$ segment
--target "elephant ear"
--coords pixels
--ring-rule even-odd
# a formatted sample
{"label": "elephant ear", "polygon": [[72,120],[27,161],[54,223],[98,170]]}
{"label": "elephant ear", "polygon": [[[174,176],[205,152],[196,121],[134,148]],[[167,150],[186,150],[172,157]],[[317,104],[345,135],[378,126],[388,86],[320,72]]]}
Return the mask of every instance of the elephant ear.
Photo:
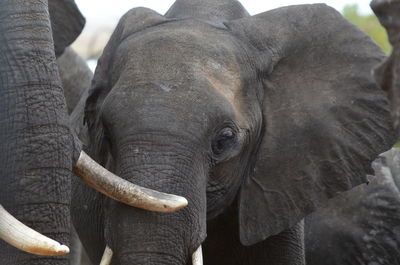
{"label": "elephant ear", "polygon": [[85,24],[85,19],[80,12],[77,6],[73,0],[48,0],[49,10],[54,43],[55,49],[55,53],[57,57],[61,55],[66,47],[73,43],[82,31]]}
{"label": "elephant ear", "polygon": [[249,245],[256,243],[291,227],[320,205],[336,195],[366,181],[366,174],[372,174],[371,162],[382,152],[390,148],[395,143],[386,96],[376,85],[371,74],[373,68],[384,59],[382,52],[367,36],[346,20],[335,10],[323,4],[285,7],[227,23],[228,29],[251,47],[264,88],[262,140],[257,154],[254,170],[246,179],[241,189],[239,206],[240,236],[242,244]]}

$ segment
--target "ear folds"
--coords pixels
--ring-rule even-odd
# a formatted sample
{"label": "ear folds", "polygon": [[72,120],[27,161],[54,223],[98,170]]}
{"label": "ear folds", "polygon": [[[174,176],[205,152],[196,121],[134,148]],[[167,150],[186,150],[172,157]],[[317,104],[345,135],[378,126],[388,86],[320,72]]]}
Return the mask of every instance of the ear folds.
{"label": "ear folds", "polygon": [[79,35],[83,29],[85,23],[85,19],[80,12],[74,1],[75,0],[49,0],[48,3],[54,43],[56,56],[60,56],[64,51],[64,49],[72,43]]}
{"label": "ear folds", "polygon": [[364,34],[332,8],[321,4],[295,6],[282,8],[227,23],[227,27],[237,36],[254,48],[254,58],[260,58],[258,69],[263,77],[264,89],[263,115],[264,123],[262,140],[258,152],[254,171],[244,182],[240,196],[240,232],[241,242],[245,245],[251,245],[292,226],[328,199],[343,191],[347,190],[366,181],[366,174],[372,173],[371,162],[382,152],[390,148],[394,141],[386,97],[376,86],[371,75],[372,70],[384,57],[378,47]]}

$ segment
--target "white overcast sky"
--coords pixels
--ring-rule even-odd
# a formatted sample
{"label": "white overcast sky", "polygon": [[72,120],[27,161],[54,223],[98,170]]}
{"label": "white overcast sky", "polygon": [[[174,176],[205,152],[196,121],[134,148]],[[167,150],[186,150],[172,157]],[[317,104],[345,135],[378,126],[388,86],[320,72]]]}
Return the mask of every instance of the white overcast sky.
{"label": "white overcast sky", "polygon": [[[175,0],[75,0],[87,20],[95,19],[96,20],[102,19],[109,20],[119,19],[126,11],[134,7],[139,7],[139,6],[151,8],[161,14],[165,13]],[[369,0],[322,0],[318,1],[308,0],[274,0],[276,1],[268,0],[239,0],[242,4],[252,15],[282,6],[312,3],[325,3],[341,11],[344,5],[349,4],[357,3],[363,13],[370,13]]]}

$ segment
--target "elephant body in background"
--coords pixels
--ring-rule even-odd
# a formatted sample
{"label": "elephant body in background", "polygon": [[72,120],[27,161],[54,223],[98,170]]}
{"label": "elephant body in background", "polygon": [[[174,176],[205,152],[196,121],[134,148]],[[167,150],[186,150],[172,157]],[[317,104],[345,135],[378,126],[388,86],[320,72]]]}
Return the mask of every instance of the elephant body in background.
{"label": "elephant body in background", "polygon": [[369,184],[361,185],[332,199],[325,208],[318,210],[305,218],[305,240],[307,265],[340,265],[373,264],[387,265],[400,264],[400,149],[395,148],[381,155],[373,164],[376,176],[370,176]]}
{"label": "elephant body in background", "polygon": [[386,97],[376,86],[369,72],[385,57],[372,41],[332,9],[324,5],[306,5],[282,8],[250,17],[239,2],[231,0],[211,1],[178,0],[164,16],[144,8],[133,9],[123,16],[100,58],[87,100],[81,100],[72,114],[75,131],[83,140],[85,150],[100,163],[125,179],[155,189],[184,196],[189,200],[189,206],[175,213],[165,214],[147,212],[122,205],[74,180],[72,207],[73,221],[93,264],[98,264],[106,244],[114,251],[112,265],[139,264],[189,264],[192,253],[203,243],[205,264],[304,264],[303,227],[301,219],[339,193],[367,181],[365,175],[373,173],[370,164],[378,154],[390,148],[394,141]]}
{"label": "elephant body in background", "polygon": [[381,23],[386,29],[393,49],[390,56],[375,72],[376,79],[382,89],[386,91],[389,95],[391,104],[392,116],[394,120],[394,128],[398,134],[400,130],[400,36],[400,0],[373,0],[371,3],[371,7],[377,16]]}
{"label": "elephant body in background", "polygon": [[68,47],[61,56],[57,58],[57,63],[66,101],[68,112],[70,115],[77,105],[80,99],[85,98],[85,93],[87,93],[90,86],[93,74],[86,63],[72,48]]}

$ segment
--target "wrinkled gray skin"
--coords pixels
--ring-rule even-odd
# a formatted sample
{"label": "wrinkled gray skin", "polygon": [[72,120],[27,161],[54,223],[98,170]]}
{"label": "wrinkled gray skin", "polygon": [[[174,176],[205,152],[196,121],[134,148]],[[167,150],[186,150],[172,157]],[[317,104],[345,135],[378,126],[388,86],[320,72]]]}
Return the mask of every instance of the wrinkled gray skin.
{"label": "wrinkled gray skin", "polygon": [[[86,99],[88,90],[89,89],[93,74],[84,60],[71,48],[67,47],[62,54],[62,55],[57,58],[57,64],[59,72],[67,107],[69,114],[77,106],[79,99],[83,98]],[[70,253],[68,256],[70,264],[90,265],[91,264],[76,232],[74,227],[71,225],[70,242]],[[80,121],[82,124],[83,120]]]}
{"label": "wrinkled gray skin", "polygon": [[371,180],[368,185],[364,184],[329,201],[326,208],[316,211],[305,219],[305,232],[306,260],[308,265],[351,265],[374,264],[385,265],[400,264],[400,149],[395,148],[381,155],[373,164],[376,176],[370,176]]}
{"label": "wrinkled gray skin", "polygon": [[205,264],[304,264],[303,230],[301,220],[308,214],[334,196],[366,181],[366,174],[372,174],[371,163],[377,155],[391,147],[394,141],[388,104],[383,92],[378,89],[370,73],[374,66],[384,60],[384,55],[370,39],[332,9],[324,5],[307,5],[282,8],[250,17],[240,4],[233,0],[178,0],[164,16],[143,8],[131,9],[121,20],[99,60],[87,101],[81,100],[72,114],[72,120],[79,125],[84,113],[85,127],[74,128],[83,140],[87,151],[99,162],[125,179],[146,187],[187,197],[189,206],[177,212],[166,214],[150,212],[126,206],[105,197],[78,182],[73,184],[72,216],[75,227],[93,263],[98,264],[107,243],[114,251],[112,265],[145,264],[189,264],[192,253],[203,243]]}
{"label": "wrinkled gray skin", "polygon": [[86,63],[73,49],[68,47],[61,56],[57,58],[57,63],[66,101],[68,112],[70,115],[81,98],[86,96],[83,94],[89,89],[93,74],[89,68]]}
{"label": "wrinkled gray skin", "polygon": [[375,0],[371,2],[371,7],[382,24],[386,28],[389,38],[389,40],[392,45],[393,50],[390,56],[381,66],[376,69],[375,74],[377,80],[382,89],[388,92],[390,100],[392,115],[394,119],[394,126],[398,134],[400,130],[400,0]]}
{"label": "wrinkled gray skin", "polygon": [[[5,0],[0,2],[0,180],[0,202],[8,211],[25,224],[58,241],[68,245],[70,232],[71,168],[80,152],[79,141],[74,136],[70,127],[66,105],[55,59],[81,32],[84,22],[72,0],[50,1],[51,25],[47,1],[37,1]],[[68,257],[40,257],[24,253],[0,241],[0,263],[8,265],[15,264],[25,264],[34,265],[41,264],[54,265],[69,264]],[[52,30],[63,35],[52,34]]]}

